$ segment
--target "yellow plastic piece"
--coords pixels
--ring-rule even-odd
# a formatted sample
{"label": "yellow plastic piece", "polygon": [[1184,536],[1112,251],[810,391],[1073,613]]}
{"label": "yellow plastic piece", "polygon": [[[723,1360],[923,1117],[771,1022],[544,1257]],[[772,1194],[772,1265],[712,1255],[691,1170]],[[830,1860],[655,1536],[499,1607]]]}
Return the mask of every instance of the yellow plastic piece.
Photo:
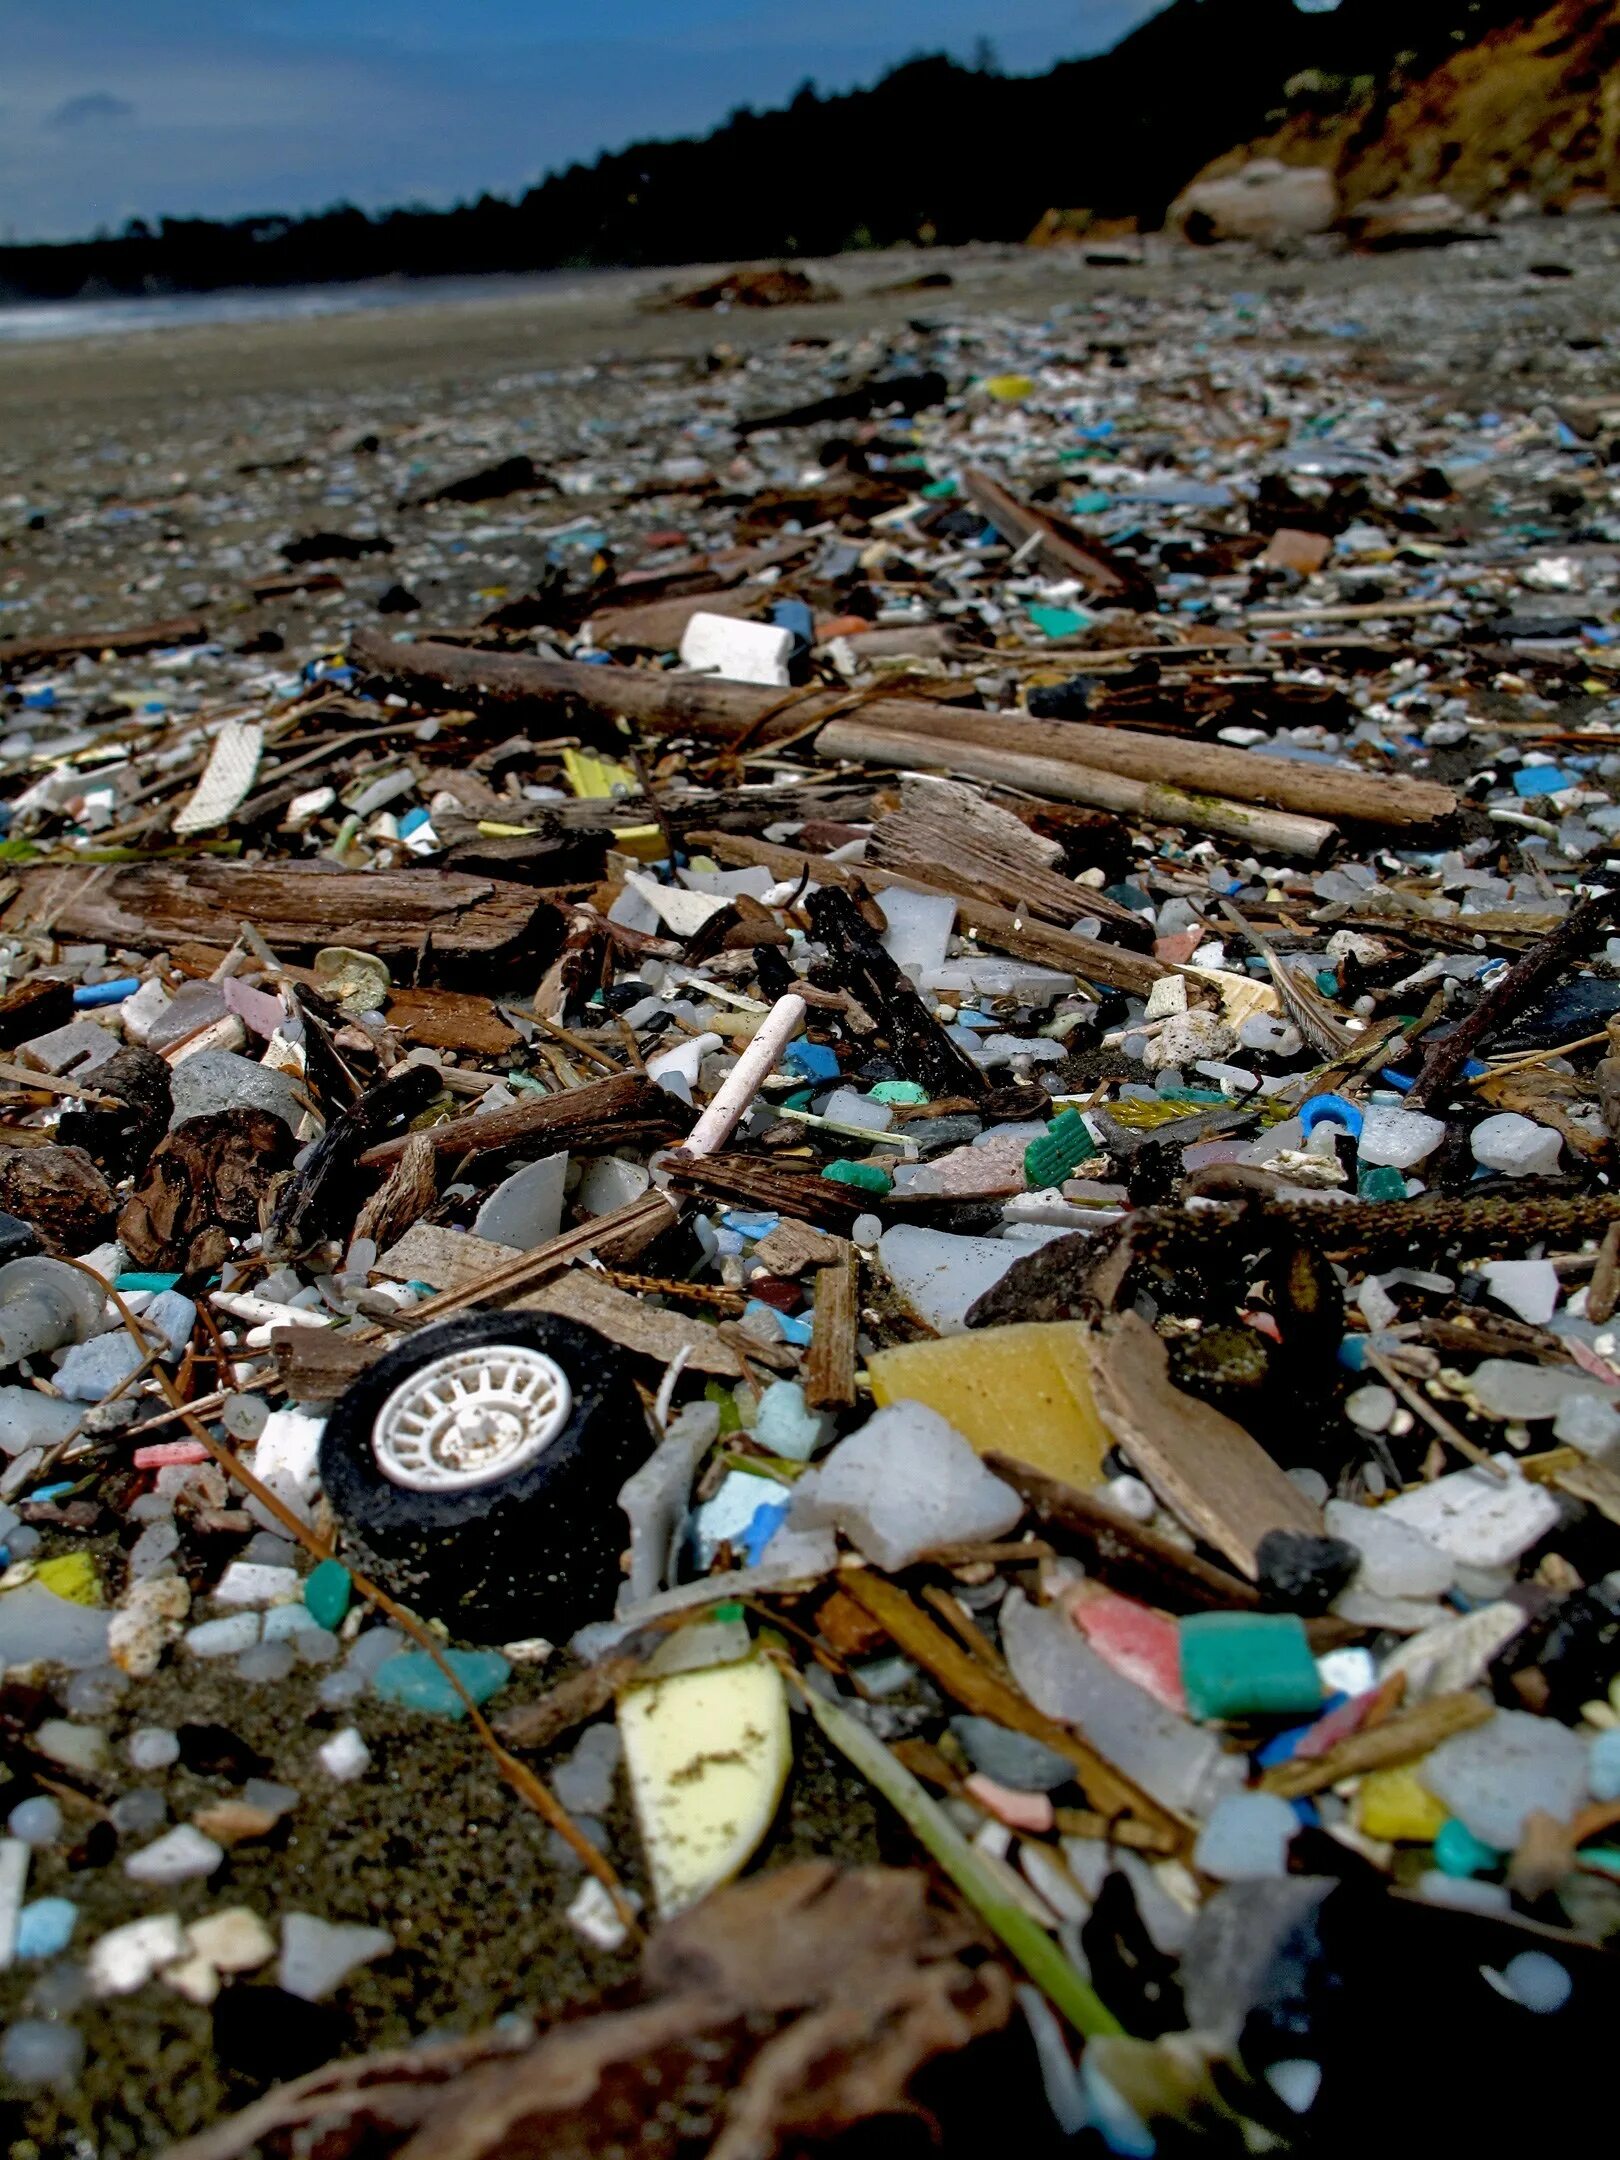
{"label": "yellow plastic piece", "polygon": [[613,838],[616,849],[640,862],[656,862],[667,856],[669,844],[661,828],[654,823],[614,828]]}
{"label": "yellow plastic piece", "polygon": [[76,1552],[41,1561],[35,1568],[35,1580],[61,1598],[88,1607],[98,1607],[102,1601],[102,1589],[92,1556],[84,1552]]}
{"label": "yellow plastic piece", "polygon": [[1431,1843],[1447,1819],[1447,1811],[1421,1783],[1412,1767],[1403,1766],[1370,1772],[1362,1779],[1353,1807],[1355,1826],[1369,1837],[1386,1842]]}
{"label": "yellow plastic piece", "polygon": [[519,825],[491,820],[480,820],[477,826],[478,836],[495,838],[516,837],[525,837],[535,829],[530,825]]}
{"label": "yellow plastic piece", "polygon": [[1017,373],[984,378],[983,387],[993,397],[1004,402],[1015,402],[1030,396],[1036,387],[1034,379]]}
{"label": "yellow plastic piece", "polygon": [[682,1672],[628,1688],[618,1697],[617,1714],[631,1793],[659,1915],[684,1909],[739,1873],[763,1841],[777,1810],[793,1756],[784,1683],[774,1663],[755,1655],[739,1662]]}
{"label": "yellow plastic piece", "polygon": [[568,748],[563,751],[564,770],[569,784],[578,798],[607,799],[618,793],[634,793],[638,785],[634,773],[624,766],[575,748]]}
{"label": "yellow plastic piece", "polygon": [[946,1418],[981,1453],[999,1450],[1084,1491],[1103,1482],[1102,1460],[1111,1443],[1095,1408],[1089,1373],[1089,1330],[1079,1321],[1017,1324],[873,1352],[867,1366],[874,1400],[881,1408],[903,1400],[919,1401]]}

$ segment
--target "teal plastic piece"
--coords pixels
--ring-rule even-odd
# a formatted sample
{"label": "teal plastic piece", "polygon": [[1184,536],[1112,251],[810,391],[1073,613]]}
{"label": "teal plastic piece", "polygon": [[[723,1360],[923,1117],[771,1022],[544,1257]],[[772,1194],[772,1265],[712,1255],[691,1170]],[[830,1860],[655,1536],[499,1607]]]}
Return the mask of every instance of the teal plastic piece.
{"label": "teal plastic piece", "polygon": [[821,1172],[822,1178],[878,1195],[886,1195],[893,1189],[893,1180],[889,1173],[877,1164],[846,1159],[839,1159],[825,1166]]}
{"label": "teal plastic piece", "polygon": [[1056,639],[1077,634],[1092,627],[1095,618],[1086,612],[1052,605],[1032,604],[1027,606],[1025,612],[1045,636]]}
{"label": "teal plastic piece", "polygon": [[1056,1187],[1081,1164],[1097,1154],[1098,1150],[1081,1112],[1073,1107],[1066,1109],[1050,1122],[1044,1137],[1028,1144],[1024,1156],[1025,1183],[1032,1192]]}
{"label": "teal plastic piece", "polygon": [[1476,1837],[1461,1821],[1454,1818],[1445,1823],[1436,1836],[1433,1849],[1436,1867],[1446,1875],[1457,1878],[1467,1878],[1497,1870],[1502,1864],[1502,1854]]}
{"label": "teal plastic piece", "polygon": [[1401,1172],[1391,1166],[1379,1165],[1362,1171],[1358,1179],[1358,1198],[1370,1201],[1396,1201],[1406,1199],[1406,1182]]}
{"label": "teal plastic piece", "polygon": [[1316,987],[1323,995],[1331,998],[1338,996],[1339,984],[1337,974],[1330,970],[1321,970],[1316,973],[1315,979]]}
{"label": "teal plastic piece", "polygon": [[1202,1719],[1298,1714],[1319,1709],[1324,1691],[1302,1620],[1294,1614],[1207,1613],[1185,1617],[1180,1622],[1181,1677],[1192,1716]]}
{"label": "teal plastic piece", "polygon": [[170,1289],[181,1279],[178,1272],[133,1271],[121,1274],[115,1279],[113,1287],[121,1293],[134,1292],[161,1293]]}
{"label": "teal plastic piece", "polygon": [[305,1581],[303,1595],[304,1603],[312,1618],[323,1628],[335,1631],[348,1611],[352,1593],[352,1579],[348,1570],[336,1559],[329,1558],[320,1562]]}
{"label": "teal plastic piece", "polygon": [[871,1100],[888,1105],[920,1106],[930,1101],[926,1089],[918,1083],[904,1080],[879,1082],[868,1092]]}
{"label": "teal plastic piece", "polygon": [[[466,1715],[467,1705],[455,1691],[444,1671],[426,1653],[414,1652],[397,1654],[379,1667],[372,1681],[373,1691],[383,1699],[457,1720]],[[513,1671],[510,1661],[496,1651],[446,1651],[441,1654],[475,1704],[482,1705],[504,1686]]]}

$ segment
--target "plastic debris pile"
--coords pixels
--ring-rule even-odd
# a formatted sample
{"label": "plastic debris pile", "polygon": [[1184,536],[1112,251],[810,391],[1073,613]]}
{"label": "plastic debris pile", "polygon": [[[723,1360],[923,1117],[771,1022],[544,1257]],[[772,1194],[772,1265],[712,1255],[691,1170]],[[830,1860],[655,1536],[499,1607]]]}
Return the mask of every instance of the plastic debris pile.
{"label": "plastic debris pile", "polygon": [[[1017,2047],[1016,2110],[1099,2149],[1366,2149],[1392,2104],[1368,2057],[1413,2060],[1403,2121],[1525,2135],[1612,2015],[1620,1893],[1620,864],[1620,541],[1608,465],[1618,423],[1574,351],[1562,390],[1460,397],[1432,358],[1400,381],[1372,286],[1342,323],[1343,296],[1097,298],[1038,323],[971,317],[876,338],[581,374],[524,430],[419,429],[332,453],[328,497],[355,531],[284,541],[307,650],[174,628],[0,645],[0,1542],[0,1960],[6,1991],[0,2074],[39,2150],[107,2104],[96,2061],[125,2016],[229,2067],[213,2107],[388,2038],[426,1973],[452,2016],[411,1834],[360,1841],[418,1759],[428,1787],[488,1776],[450,1832],[497,1937],[518,1852],[587,1989],[642,1967],[649,2008],[680,2027],[682,1958],[718,1959],[741,2005],[782,1901],[850,1894],[783,1862],[905,1860],[956,1905],[871,1999],[958,2005],[954,2038],[910,2024],[904,2074],[959,2047]],[[389,549],[384,615],[430,599],[414,635],[355,621],[358,586],[304,566]],[[1432,2072],[1450,2047],[1533,2060],[1521,2093]],[[759,1979],[772,2017],[832,2017],[828,1981]],[[490,2058],[546,2045],[515,2029],[467,2044],[466,2075],[514,2077]],[[196,2102],[156,2100],[148,2127],[111,2153],[198,2126]],[[846,1926],[921,1893],[875,1876]],[[323,1837],[358,1857],[311,1895]]]}

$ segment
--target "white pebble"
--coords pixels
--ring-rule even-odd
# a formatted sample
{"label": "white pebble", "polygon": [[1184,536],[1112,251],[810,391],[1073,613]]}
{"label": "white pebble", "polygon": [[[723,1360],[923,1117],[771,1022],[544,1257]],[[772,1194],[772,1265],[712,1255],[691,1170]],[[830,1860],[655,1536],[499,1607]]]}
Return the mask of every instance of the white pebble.
{"label": "white pebble", "polygon": [[177,1916],[166,1912],[129,1923],[102,1936],[89,1950],[88,1971],[92,1992],[99,1996],[133,1993],[162,1968],[184,1957],[187,1944]]}
{"label": "white pebble", "polygon": [[351,1726],[340,1731],[317,1750],[318,1760],[329,1775],[339,1782],[350,1782],[363,1774],[371,1762],[371,1754],[358,1729]]}

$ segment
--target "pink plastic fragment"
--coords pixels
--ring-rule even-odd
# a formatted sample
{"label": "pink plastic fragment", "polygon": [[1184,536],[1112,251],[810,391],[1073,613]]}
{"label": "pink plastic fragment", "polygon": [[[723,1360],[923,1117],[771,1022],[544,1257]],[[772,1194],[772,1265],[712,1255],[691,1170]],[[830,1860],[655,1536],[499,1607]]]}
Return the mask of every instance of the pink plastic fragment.
{"label": "pink plastic fragment", "polygon": [[1301,1737],[1294,1749],[1295,1757],[1314,1758],[1324,1755],[1335,1745],[1360,1729],[1377,1698],[1377,1690],[1370,1690],[1339,1705],[1321,1718]]}
{"label": "pink plastic fragment", "polygon": [[1033,1833],[1050,1832],[1055,1820],[1053,1804],[1048,1795],[1008,1788],[984,1774],[975,1772],[964,1781],[964,1790],[997,1819],[1013,1829]]}
{"label": "pink plastic fragment", "polygon": [[225,977],[220,986],[227,1008],[239,1016],[254,1033],[268,1041],[287,1020],[287,1012],[280,999],[234,977]]}
{"label": "pink plastic fragment", "polygon": [[201,1442],[188,1439],[149,1444],[136,1449],[133,1455],[133,1466],[137,1469],[153,1469],[177,1465],[191,1465],[206,1462],[211,1459],[209,1451]]}
{"label": "pink plastic fragment", "polygon": [[1078,1592],[1068,1607],[1071,1618],[1103,1661],[1179,1715],[1186,1715],[1187,1704],[1181,1677],[1180,1640],[1176,1622],[1152,1609],[1110,1591],[1086,1586]]}

